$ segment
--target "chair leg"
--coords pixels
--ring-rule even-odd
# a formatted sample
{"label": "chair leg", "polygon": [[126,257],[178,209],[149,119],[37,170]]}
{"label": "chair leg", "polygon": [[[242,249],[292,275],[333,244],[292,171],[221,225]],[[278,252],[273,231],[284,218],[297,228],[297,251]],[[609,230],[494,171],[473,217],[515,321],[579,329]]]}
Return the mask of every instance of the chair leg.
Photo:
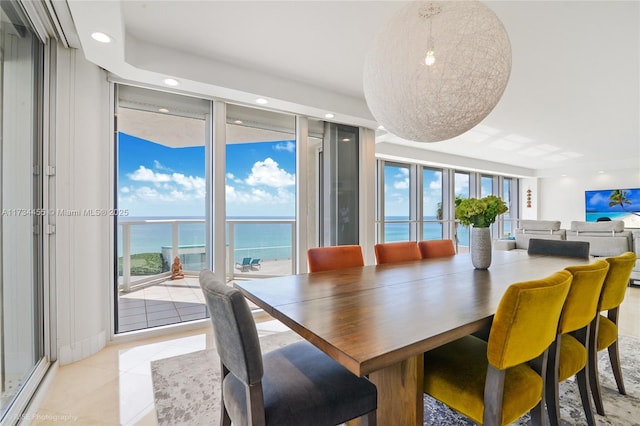
{"label": "chair leg", "polygon": [[221,426],[231,426],[231,420],[229,416],[228,412],[226,408],[223,403],[222,407],[221,420]]}
{"label": "chair leg", "polygon": [[[535,359],[529,362],[529,364],[533,370],[541,376],[543,380],[543,387],[541,395],[541,401],[530,411],[531,423],[534,426],[547,426],[549,423],[549,418],[545,409],[547,405],[546,388],[547,390],[547,379],[549,368],[549,354],[550,350],[548,347],[542,354]],[[555,351],[557,355],[557,351]],[[555,374],[556,378],[557,374]],[[486,386],[485,391],[486,393]]]}
{"label": "chair leg", "polygon": [[548,355],[545,388],[544,390],[546,399],[547,413],[548,411],[550,425],[554,426],[558,426],[560,422],[559,391],[558,369],[560,353],[559,353],[561,337],[559,334],[556,340],[548,349]]}
{"label": "chair leg", "polygon": [[589,390],[588,386],[589,382],[588,377],[588,370],[586,366],[580,371],[576,375],[577,381],[584,411],[588,426],[595,426],[595,420],[593,412],[591,405],[591,398],[589,394]]}
{"label": "chair leg", "polygon": [[498,370],[490,364],[488,366],[484,392],[484,404],[483,423],[485,426],[500,425],[502,421],[502,413],[503,407],[502,405],[504,392],[505,370]]}
{"label": "chair leg", "polygon": [[546,414],[544,409],[544,405],[543,401],[539,402],[534,408],[530,410],[531,425],[536,426],[544,426],[548,425]]}
{"label": "chair leg", "polygon": [[221,372],[222,372],[220,380],[220,385],[221,389],[220,394],[221,414],[220,423],[221,426],[231,426],[231,420],[228,412],[224,403],[224,398],[222,390],[222,384],[223,380],[229,372],[226,366],[221,361]]}
{"label": "chair leg", "polygon": [[615,380],[620,394],[626,395],[626,391],[624,385],[619,356],[618,339],[608,348],[609,357]]}
{"label": "chair leg", "polygon": [[588,379],[595,408],[597,413],[603,416],[605,415],[600,388],[599,377],[598,363],[597,348],[598,318],[596,318],[590,329],[588,349],[588,359],[587,363],[588,373]]}
{"label": "chair leg", "polygon": [[377,424],[377,411],[375,410],[363,416],[361,416],[360,420],[362,421],[360,422],[361,426],[376,426]]}

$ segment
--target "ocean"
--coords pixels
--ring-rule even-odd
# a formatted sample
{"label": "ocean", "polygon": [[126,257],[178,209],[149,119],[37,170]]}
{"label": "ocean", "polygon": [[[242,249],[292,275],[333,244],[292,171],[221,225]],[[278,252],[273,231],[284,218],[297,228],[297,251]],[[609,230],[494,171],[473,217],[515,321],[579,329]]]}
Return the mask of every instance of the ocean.
{"label": "ocean", "polygon": [[[200,247],[204,250],[205,242],[205,227],[204,218],[185,217],[183,218],[139,217],[120,218],[117,230],[118,256],[122,255],[123,228],[122,223],[129,227],[131,254],[146,253],[160,253],[163,249],[168,250],[172,244],[172,223],[156,223],[152,221],[176,219],[187,219],[192,221],[179,222],[178,229],[179,245],[184,248],[191,248],[191,252],[198,252]],[[276,219],[293,220],[293,218],[244,218],[229,218],[229,220],[248,220],[248,223],[238,222],[233,222],[234,245],[233,262],[240,262],[243,257],[259,258],[263,260],[291,259],[293,227],[290,222],[258,223],[249,221],[254,220]],[[409,223],[386,223],[385,228],[385,242],[409,241]],[[423,229],[424,239],[442,239],[442,227],[441,223],[426,222]],[[459,244],[468,246],[469,236],[468,228],[460,226],[458,230]],[[386,220],[407,220],[407,218],[393,216]],[[137,221],[147,221],[143,224],[126,224]]]}

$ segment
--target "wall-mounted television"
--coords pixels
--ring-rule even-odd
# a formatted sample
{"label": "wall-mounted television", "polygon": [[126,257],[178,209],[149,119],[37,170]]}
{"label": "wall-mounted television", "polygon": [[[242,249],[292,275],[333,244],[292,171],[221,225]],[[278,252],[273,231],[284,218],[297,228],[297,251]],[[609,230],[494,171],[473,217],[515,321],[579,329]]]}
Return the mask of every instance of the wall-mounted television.
{"label": "wall-mounted television", "polygon": [[589,190],[585,191],[585,203],[586,221],[590,222],[606,220],[624,220],[626,228],[640,228],[640,188],[633,188],[631,189]]}

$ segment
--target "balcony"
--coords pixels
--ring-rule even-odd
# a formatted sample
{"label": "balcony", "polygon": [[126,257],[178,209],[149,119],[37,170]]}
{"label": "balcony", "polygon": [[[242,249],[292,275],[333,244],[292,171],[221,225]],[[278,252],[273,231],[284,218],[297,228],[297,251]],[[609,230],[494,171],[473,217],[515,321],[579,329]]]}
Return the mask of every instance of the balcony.
{"label": "balcony", "polygon": [[[206,318],[205,302],[199,287],[197,276],[200,271],[208,266],[205,240],[206,232],[204,219],[164,219],[160,220],[131,220],[118,222],[118,333]],[[295,221],[291,219],[229,219],[227,223],[227,283],[235,280],[261,278],[293,273],[295,262]],[[174,257],[179,256],[185,275],[183,279],[172,280],[170,269]],[[254,260],[253,265],[241,266],[244,258]]]}

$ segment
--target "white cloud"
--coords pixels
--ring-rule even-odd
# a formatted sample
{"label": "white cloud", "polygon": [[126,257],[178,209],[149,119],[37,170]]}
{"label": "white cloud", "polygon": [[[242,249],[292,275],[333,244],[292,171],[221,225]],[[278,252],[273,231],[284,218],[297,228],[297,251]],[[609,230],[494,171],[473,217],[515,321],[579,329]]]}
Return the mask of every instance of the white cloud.
{"label": "white cloud", "polygon": [[270,158],[267,158],[263,161],[259,161],[254,164],[252,168],[251,173],[245,181],[247,184],[252,186],[263,185],[276,188],[295,185],[295,175],[287,172],[283,169],[279,168],[277,162]]}
{"label": "white cloud", "polygon": [[230,204],[235,204],[252,205],[258,207],[261,205],[277,205],[290,204],[295,201],[295,194],[292,192],[284,188],[277,188],[276,192],[272,192],[262,189],[253,187],[246,191],[238,190],[237,188],[230,185],[226,185],[226,201]]}
{"label": "white cloud", "polygon": [[125,186],[120,188],[120,192],[126,194],[130,192],[130,188]]}
{"label": "white cloud", "polygon": [[167,174],[157,173],[150,169],[148,169],[141,164],[138,169],[132,173],[128,174],[129,179],[136,181],[158,183],[163,182],[167,182],[171,180],[171,176]]}
{"label": "white cloud", "polygon": [[205,188],[206,184],[205,179],[201,177],[187,176],[181,173],[173,173],[171,177],[173,182],[174,182],[181,186],[186,190],[195,190]]}
{"label": "white cloud", "polygon": [[282,151],[295,152],[295,143],[291,141],[286,141],[276,144],[274,147],[275,150]]}
{"label": "white cloud", "polygon": [[404,180],[399,181],[395,181],[393,187],[396,189],[408,189],[409,187],[409,178],[405,178]]}
{"label": "white cloud", "polygon": [[161,170],[172,171],[172,169],[162,164],[157,160],[154,160],[154,168],[158,170]]}
{"label": "white cloud", "polygon": [[149,200],[157,200],[162,199],[162,193],[153,188],[146,186],[141,186],[143,187],[136,188],[134,192],[136,197],[137,198]]}

